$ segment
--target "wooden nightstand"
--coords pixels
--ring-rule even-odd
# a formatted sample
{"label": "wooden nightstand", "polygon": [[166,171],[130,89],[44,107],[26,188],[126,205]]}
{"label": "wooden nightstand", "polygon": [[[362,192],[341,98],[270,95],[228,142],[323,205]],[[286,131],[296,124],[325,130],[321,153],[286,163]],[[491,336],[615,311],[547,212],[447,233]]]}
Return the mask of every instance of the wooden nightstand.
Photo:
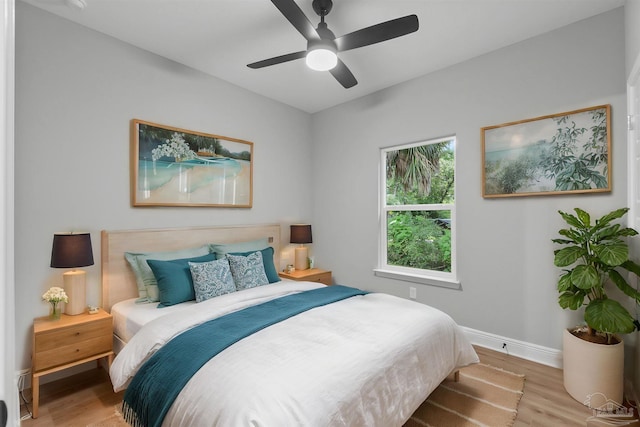
{"label": "wooden nightstand", "polygon": [[315,268],[311,269],[303,270],[297,270],[290,273],[282,272],[278,273],[280,277],[289,279],[297,281],[304,281],[317,282],[322,283],[328,286],[332,284],[332,272]]}
{"label": "wooden nightstand", "polygon": [[33,418],[37,418],[39,402],[39,381],[41,376],[56,372],[91,361],[100,359],[106,357],[109,368],[114,357],[113,348],[113,333],[112,316],[100,308],[99,313],[93,314],[84,313],[72,316],[63,314],[60,320],[50,320],[48,316],[35,319],[33,326],[32,383],[33,405]]}

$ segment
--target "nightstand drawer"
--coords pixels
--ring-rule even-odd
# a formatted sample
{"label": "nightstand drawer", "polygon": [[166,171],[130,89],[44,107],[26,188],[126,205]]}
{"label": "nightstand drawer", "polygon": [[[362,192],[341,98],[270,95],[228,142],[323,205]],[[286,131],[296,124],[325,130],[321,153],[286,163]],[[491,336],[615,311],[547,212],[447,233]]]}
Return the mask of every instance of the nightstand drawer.
{"label": "nightstand drawer", "polygon": [[105,318],[94,321],[81,324],[68,326],[63,328],[46,331],[36,334],[35,339],[35,347],[34,351],[38,353],[66,346],[71,346],[78,345],[84,341],[99,337],[110,337],[112,333],[112,318]]}
{"label": "nightstand drawer", "polygon": [[307,276],[304,279],[305,281],[316,282],[322,283],[326,285],[331,285],[332,278],[331,272],[323,272],[325,273],[321,273]]}
{"label": "nightstand drawer", "polygon": [[112,335],[103,335],[92,338],[80,340],[74,343],[66,345],[60,345],[54,348],[44,351],[36,351],[33,363],[33,369],[35,372],[70,363],[103,353],[110,352],[112,348]]}

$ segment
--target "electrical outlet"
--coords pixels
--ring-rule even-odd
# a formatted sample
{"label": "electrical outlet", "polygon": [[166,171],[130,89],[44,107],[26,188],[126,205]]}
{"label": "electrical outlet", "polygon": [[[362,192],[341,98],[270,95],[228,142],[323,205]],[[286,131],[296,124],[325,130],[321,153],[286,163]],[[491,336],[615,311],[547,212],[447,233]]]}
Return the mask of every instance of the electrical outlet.
{"label": "electrical outlet", "polygon": [[410,291],[409,294],[410,299],[416,299],[417,295],[416,288],[414,287],[410,287],[409,290]]}

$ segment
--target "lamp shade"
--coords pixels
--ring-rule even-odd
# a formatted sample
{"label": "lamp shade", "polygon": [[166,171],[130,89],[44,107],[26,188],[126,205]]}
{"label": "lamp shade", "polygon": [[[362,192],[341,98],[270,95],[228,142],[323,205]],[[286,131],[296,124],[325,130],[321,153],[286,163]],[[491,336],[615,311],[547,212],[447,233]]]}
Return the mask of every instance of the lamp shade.
{"label": "lamp shade", "polygon": [[94,264],[90,234],[88,233],[56,233],[54,235],[51,258],[51,262],[50,266],[56,268],[73,268],[89,266]]}
{"label": "lamp shade", "polygon": [[311,225],[307,224],[294,224],[290,226],[290,243],[297,243],[299,244],[312,243],[312,234]]}

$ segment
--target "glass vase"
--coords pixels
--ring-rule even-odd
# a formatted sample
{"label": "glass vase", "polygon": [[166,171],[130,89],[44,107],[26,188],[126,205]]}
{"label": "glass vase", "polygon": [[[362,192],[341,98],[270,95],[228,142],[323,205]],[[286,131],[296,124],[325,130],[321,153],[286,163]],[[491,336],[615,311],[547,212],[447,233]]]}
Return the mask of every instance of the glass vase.
{"label": "glass vase", "polygon": [[50,319],[53,320],[59,320],[61,317],[61,307],[59,303],[57,302],[51,302]]}

